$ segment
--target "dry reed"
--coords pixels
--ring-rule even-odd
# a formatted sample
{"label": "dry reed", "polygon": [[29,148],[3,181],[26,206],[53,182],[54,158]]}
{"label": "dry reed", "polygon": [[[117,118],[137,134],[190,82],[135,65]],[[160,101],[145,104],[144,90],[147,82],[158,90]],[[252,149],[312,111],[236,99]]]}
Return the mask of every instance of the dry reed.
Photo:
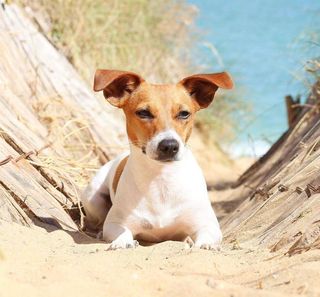
{"label": "dry reed", "polygon": [[40,0],[20,0],[19,2],[41,12],[41,24],[46,23],[46,33],[53,42],[67,56],[86,79],[91,82],[92,75],[96,68],[125,69],[137,72],[152,81],[170,82],[175,81],[183,75],[192,71],[191,55],[196,36],[192,34],[194,19],[197,11],[195,7],[182,0],[171,1],[125,0],[121,1],[113,0],[85,0],[81,1],[73,0],[60,0],[56,1]]}

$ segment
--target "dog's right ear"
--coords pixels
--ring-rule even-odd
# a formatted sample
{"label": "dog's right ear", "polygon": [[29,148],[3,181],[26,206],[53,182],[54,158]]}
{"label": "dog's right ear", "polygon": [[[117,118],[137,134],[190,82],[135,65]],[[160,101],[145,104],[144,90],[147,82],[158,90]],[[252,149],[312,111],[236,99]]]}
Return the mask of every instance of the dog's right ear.
{"label": "dog's right ear", "polygon": [[94,79],[94,91],[103,91],[104,96],[108,101],[108,102],[117,107],[121,108],[129,97],[132,92],[144,81],[139,75],[132,72],[113,70],[100,70],[100,69],[96,71]]}

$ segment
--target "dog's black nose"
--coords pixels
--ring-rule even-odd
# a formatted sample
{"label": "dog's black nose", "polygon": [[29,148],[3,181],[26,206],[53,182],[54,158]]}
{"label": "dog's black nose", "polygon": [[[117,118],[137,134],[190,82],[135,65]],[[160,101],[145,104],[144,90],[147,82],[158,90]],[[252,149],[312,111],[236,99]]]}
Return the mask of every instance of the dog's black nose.
{"label": "dog's black nose", "polygon": [[179,150],[179,144],[177,140],[173,139],[163,139],[158,145],[158,159],[162,161],[171,161],[175,157]]}

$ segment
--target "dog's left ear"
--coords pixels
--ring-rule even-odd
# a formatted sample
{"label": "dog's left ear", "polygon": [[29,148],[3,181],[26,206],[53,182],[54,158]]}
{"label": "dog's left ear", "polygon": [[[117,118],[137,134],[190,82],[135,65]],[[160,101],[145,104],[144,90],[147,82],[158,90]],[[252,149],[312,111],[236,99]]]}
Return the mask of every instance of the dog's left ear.
{"label": "dog's left ear", "polygon": [[93,87],[94,91],[103,91],[104,96],[108,102],[117,107],[121,108],[124,104],[132,92],[138,88],[140,84],[144,81],[138,74],[132,72],[115,70],[106,70],[98,69],[95,74]]}
{"label": "dog's left ear", "polygon": [[229,89],[233,88],[233,83],[231,78],[229,74],[225,72],[209,74],[198,74],[187,77],[183,79],[183,80],[179,83],[183,85],[190,95],[195,101],[199,109],[208,107],[213,100],[216,92],[218,88]]}

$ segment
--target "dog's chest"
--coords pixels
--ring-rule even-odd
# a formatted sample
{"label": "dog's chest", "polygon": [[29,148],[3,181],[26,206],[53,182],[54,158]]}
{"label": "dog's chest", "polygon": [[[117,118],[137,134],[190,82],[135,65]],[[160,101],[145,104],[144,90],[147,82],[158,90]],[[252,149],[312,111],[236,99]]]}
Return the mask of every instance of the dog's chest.
{"label": "dog's chest", "polygon": [[164,191],[158,193],[158,198],[156,195],[152,197],[154,199],[149,199],[139,205],[134,212],[134,218],[133,222],[136,233],[140,239],[147,241],[156,242],[164,240],[173,239],[179,235],[183,221],[185,205],[177,203],[181,198],[174,192],[164,190]]}
{"label": "dog's chest", "polygon": [[154,227],[162,228],[171,224],[180,213],[183,206],[183,201],[187,198],[186,194],[179,184],[174,183],[171,178],[157,178],[150,183],[149,186],[144,189],[142,198],[137,206],[137,212],[142,215],[151,222]]}
{"label": "dog's chest", "polygon": [[156,241],[175,238],[180,236],[180,232],[187,223],[190,211],[190,209],[194,209],[196,202],[197,204],[195,189],[192,185],[179,182],[179,178],[174,178],[166,176],[154,179],[144,191],[144,195],[137,205],[132,213],[134,228],[141,238],[148,241]]}

